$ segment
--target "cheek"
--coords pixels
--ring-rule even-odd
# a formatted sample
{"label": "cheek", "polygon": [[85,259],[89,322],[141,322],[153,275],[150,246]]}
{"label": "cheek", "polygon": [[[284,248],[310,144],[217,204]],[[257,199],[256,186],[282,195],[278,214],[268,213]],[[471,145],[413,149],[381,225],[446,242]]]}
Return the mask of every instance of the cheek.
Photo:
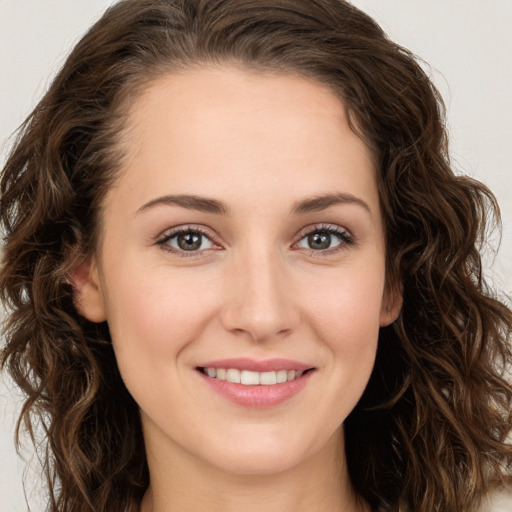
{"label": "cheek", "polygon": [[332,396],[328,403],[337,404],[331,411],[333,422],[345,417],[356,404],[365,389],[373,368],[376,354],[380,327],[380,316],[384,283],[384,273],[370,269],[364,272],[346,272],[338,278],[333,278],[326,282],[322,292],[318,291],[312,296],[309,309],[310,315],[309,323],[314,330],[314,336],[321,340],[331,368],[331,386]]}
{"label": "cheek", "polygon": [[337,339],[348,348],[352,347],[356,351],[361,344],[376,342],[379,330],[384,286],[384,271],[374,265],[374,269],[370,266],[361,269],[351,268],[337,274],[332,274],[323,280],[322,286],[308,286],[309,302],[308,308],[312,320],[318,329],[323,330],[332,337]]}
{"label": "cheek", "polygon": [[140,270],[131,273],[128,265],[125,269],[118,269],[109,274],[107,296],[108,323],[119,368],[127,386],[134,376],[139,380],[137,387],[142,384],[140,378],[149,383],[156,378],[167,378],[175,373],[181,352],[187,345],[200,337],[213,313],[215,296],[209,291],[210,287],[198,288],[198,284],[177,273],[172,274],[164,269],[160,271]]}

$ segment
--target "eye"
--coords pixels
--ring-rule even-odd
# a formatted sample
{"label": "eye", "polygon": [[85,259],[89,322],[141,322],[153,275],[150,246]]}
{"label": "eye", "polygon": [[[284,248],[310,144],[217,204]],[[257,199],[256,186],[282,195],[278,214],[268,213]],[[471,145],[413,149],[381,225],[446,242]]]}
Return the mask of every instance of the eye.
{"label": "eye", "polygon": [[314,252],[325,252],[332,253],[341,250],[354,243],[352,235],[345,229],[332,226],[320,226],[306,233],[306,235],[302,237],[298,243],[299,247],[310,250]]}
{"label": "eye", "polygon": [[214,244],[208,235],[200,229],[196,228],[179,228],[164,236],[157,244],[163,246],[164,249],[182,256],[193,256],[202,251],[213,248]]}

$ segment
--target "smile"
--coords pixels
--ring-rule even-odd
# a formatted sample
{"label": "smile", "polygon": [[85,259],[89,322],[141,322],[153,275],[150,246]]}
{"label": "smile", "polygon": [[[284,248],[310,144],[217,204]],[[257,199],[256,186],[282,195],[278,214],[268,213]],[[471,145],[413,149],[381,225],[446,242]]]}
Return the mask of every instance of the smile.
{"label": "smile", "polygon": [[288,370],[284,369],[282,370],[261,372],[228,368],[229,369],[208,367],[209,368],[199,368],[203,373],[209,377],[227,382],[252,386],[262,385],[266,386],[279,384],[292,381],[299,378],[303,375],[303,371]]}
{"label": "smile", "polygon": [[239,406],[254,408],[265,408],[274,407],[293,398],[301,393],[316,372],[316,368],[306,364],[286,359],[275,359],[260,361],[248,358],[238,358],[204,362],[202,365],[196,367],[197,372],[204,384],[217,395]]}

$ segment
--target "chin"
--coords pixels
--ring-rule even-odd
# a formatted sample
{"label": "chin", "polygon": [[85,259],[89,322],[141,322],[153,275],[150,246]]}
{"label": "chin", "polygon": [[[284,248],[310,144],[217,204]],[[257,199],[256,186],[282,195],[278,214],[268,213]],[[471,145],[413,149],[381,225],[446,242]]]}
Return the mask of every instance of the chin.
{"label": "chin", "polygon": [[256,438],[243,438],[230,442],[227,450],[223,447],[215,451],[217,456],[211,456],[214,452],[210,449],[209,454],[210,463],[227,472],[240,475],[259,475],[263,476],[282,473],[297,467],[304,463],[321,449],[321,445],[317,446],[317,442],[301,438],[291,439],[288,431],[283,435],[273,437],[269,435]]}
{"label": "chin", "polygon": [[301,461],[301,457],[283,457],[281,453],[269,453],[263,451],[256,454],[245,454],[236,453],[215,461],[215,465],[226,472],[241,476],[245,475],[260,476],[274,475],[288,471],[299,465]]}

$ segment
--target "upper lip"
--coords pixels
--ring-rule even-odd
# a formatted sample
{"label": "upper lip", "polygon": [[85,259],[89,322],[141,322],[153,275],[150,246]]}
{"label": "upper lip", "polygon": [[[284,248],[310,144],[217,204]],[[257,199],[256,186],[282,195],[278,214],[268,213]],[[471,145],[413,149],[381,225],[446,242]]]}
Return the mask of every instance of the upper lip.
{"label": "upper lip", "polygon": [[232,358],[228,359],[223,359],[205,362],[197,367],[202,368],[215,368],[230,369],[247,370],[257,372],[262,372],[284,370],[306,371],[307,370],[313,368],[313,366],[289,359],[280,358],[276,358],[264,360],[257,360],[249,358]]}

